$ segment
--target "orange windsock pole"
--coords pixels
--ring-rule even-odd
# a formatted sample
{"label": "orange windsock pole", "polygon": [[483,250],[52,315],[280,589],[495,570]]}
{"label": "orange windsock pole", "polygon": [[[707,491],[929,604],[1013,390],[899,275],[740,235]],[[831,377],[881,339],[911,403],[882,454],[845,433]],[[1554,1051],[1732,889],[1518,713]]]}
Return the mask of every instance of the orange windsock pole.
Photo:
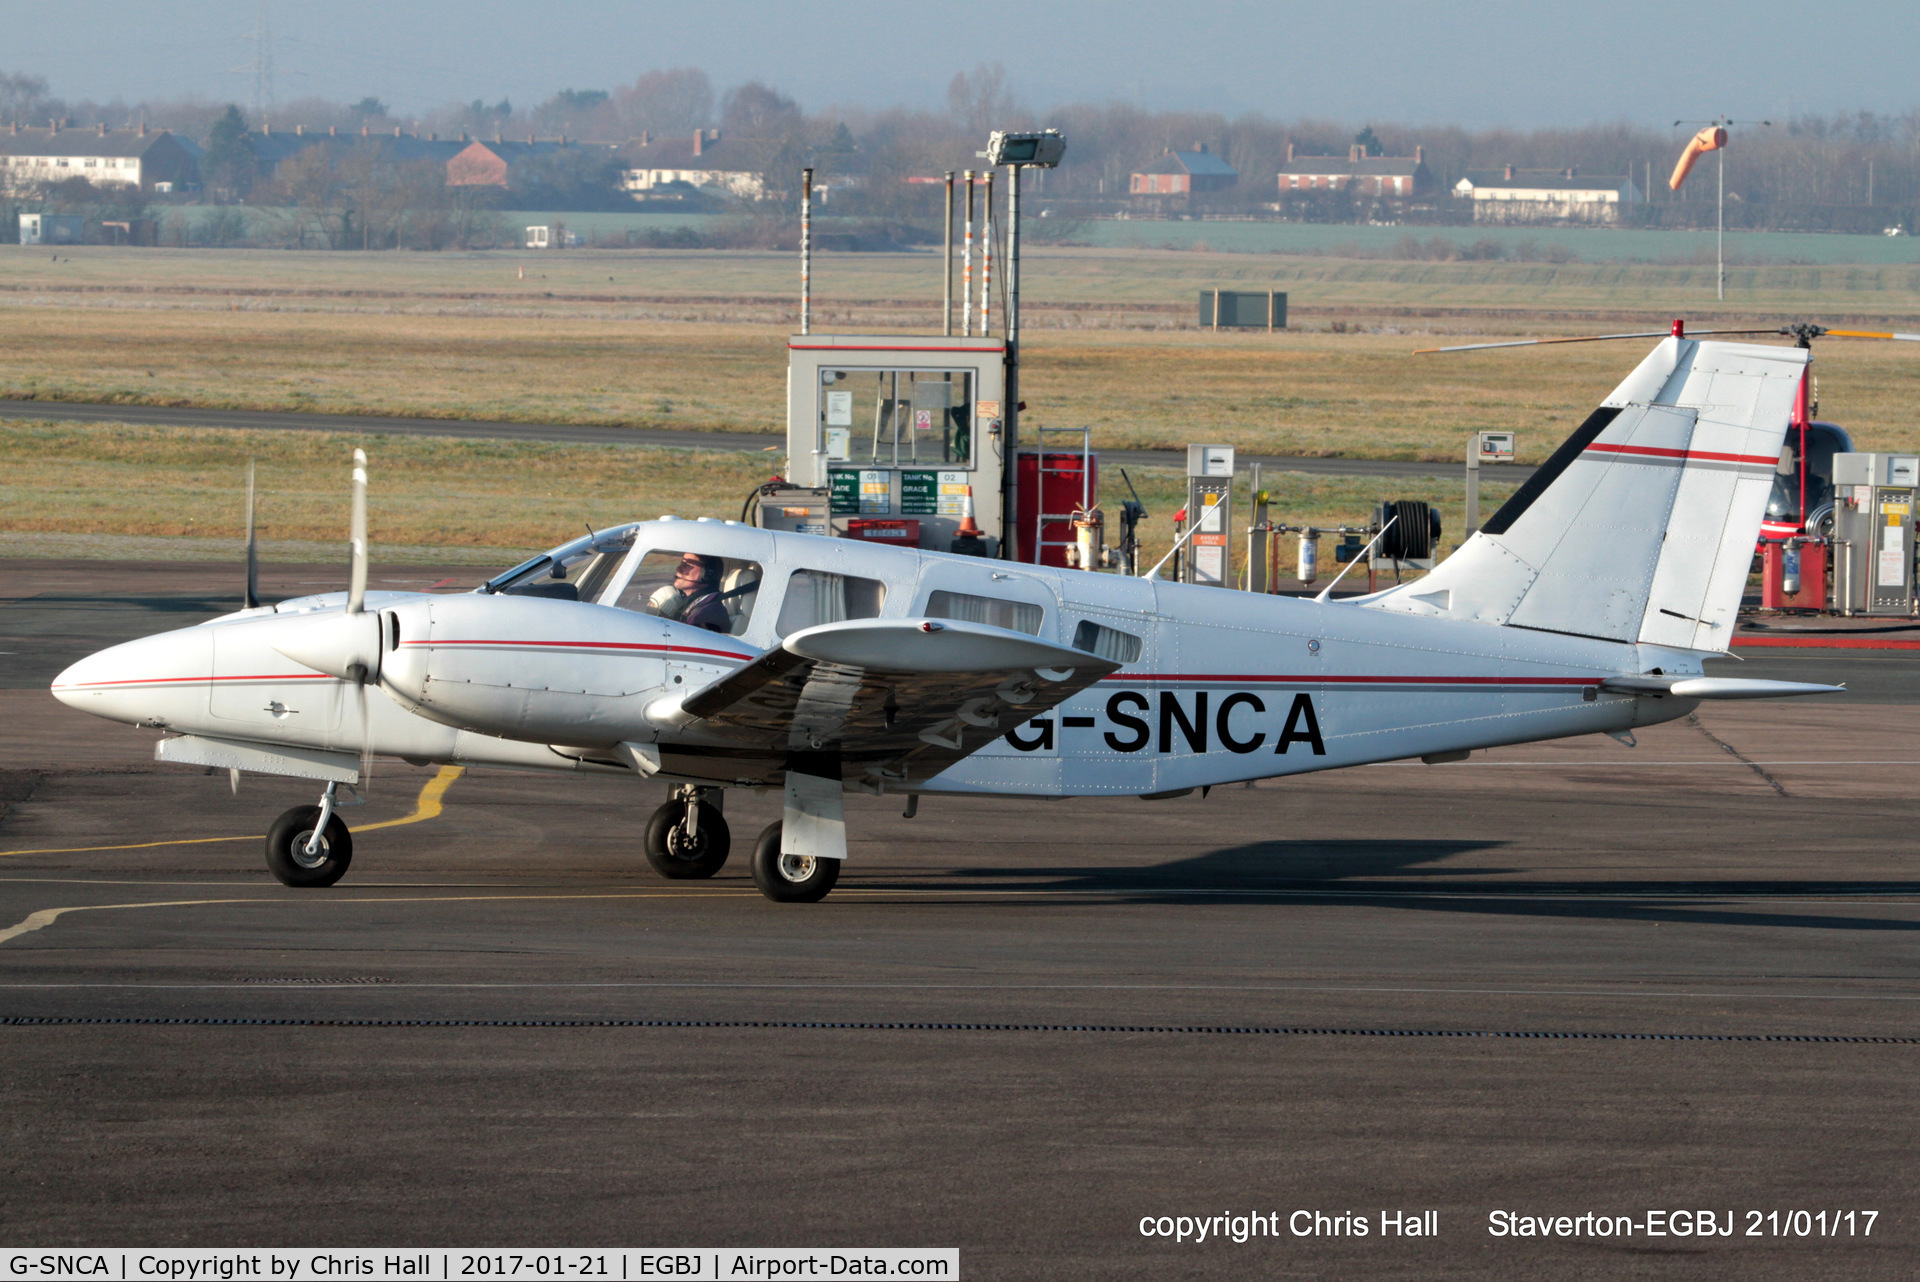
{"label": "orange windsock pole", "polygon": [[1679,190],[1698,159],[1707,152],[1724,148],[1729,140],[1725,127],[1711,126],[1701,130],[1690,140],[1678,162],[1669,181],[1670,190]]}

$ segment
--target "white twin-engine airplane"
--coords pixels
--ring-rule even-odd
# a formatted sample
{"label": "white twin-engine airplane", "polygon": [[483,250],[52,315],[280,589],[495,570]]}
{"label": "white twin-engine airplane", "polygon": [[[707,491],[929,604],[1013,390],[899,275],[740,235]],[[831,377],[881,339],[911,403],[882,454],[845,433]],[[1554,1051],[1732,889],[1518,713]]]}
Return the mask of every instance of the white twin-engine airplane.
{"label": "white twin-engine airplane", "polygon": [[730,850],[721,801],[728,787],[783,789],[784,818],[758,835],[751,873],[769,899],[814,902],[831,890],[847,853],[844,792],[903,793],[911,816],[921,794],[1176,796],[1195,788],[1398,759],[1459,760],[1475,749],[1605,731],[1630,742],[1632,728],[1684,716],[1701,700],[1821,693],[1841,687],[1702,676],[1702,659],[1726,652],[1807,352],[1802,349],[1667,338],[1477,534],[1424,579],[1348,601],[1294,599],[781,533],[711,519],[642,521],[577,539],[461,595],[367,592],[363,457],[356,468],[350,590],[255,608],[98,652],[61,673],[51,691],[72,708],[169,733],[155,747],[158,760],[325,780],[321,801],[283,814],[268,837],[267,864],[286,885],[330,886],[348,869],[352,838],[335,811],[336,784],[358,784],[371,753],[439,763],[657,778],[673,786],[645,832],[646,856],[668,878],[712,877]]}

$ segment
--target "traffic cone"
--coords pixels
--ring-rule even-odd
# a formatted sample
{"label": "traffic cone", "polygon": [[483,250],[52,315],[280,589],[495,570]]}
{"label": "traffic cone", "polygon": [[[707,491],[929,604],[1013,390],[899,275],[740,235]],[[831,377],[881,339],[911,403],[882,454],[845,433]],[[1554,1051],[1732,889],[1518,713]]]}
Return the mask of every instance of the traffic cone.
{"label": "traffic cone", "polygon": [[971,485],[967,485],[965,489],[962,523],[956,532],[956,537],[963,538],[983,539],[985,535],[976,523],[974,499]]}
{"label": "traffic cone", "polygon": [[972,488],[969,484],[965,490],[962,522],[950,544],[949,551],[960,555],[983,556],[987,554],[986,534],[976,523]]}

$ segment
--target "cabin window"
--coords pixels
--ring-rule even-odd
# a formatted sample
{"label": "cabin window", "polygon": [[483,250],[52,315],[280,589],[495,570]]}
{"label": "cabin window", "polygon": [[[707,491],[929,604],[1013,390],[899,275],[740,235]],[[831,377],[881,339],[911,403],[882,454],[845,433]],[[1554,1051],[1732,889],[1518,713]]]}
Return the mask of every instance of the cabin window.
{"label": "cabin window", "polygon": [[621,608],[646,613],[729,635],[741,635],[749,626],[763,576],[761,565],[751,561],[708,554],[655,549],[643,556],[616,603]]}
{"label": "cabin window", "polygon": [[791,573],[776,625],[776,632],[782,637],[809,627],[852,619],[878,618],[884,603],[886,585],[876,580],[801,568]]}
{"label": "cabin window", "polygon": [[1035,635],[1040,633],[1044,617],[1044,608],[1039,604],[936,590],[930,594],[926,610],[927,616],[977,623]]}
{"label": "cabin window", "polygon": [[1142,639],[1136,636],[1083,619],[1077,626],[1073,638],[1073,647],[1105,659],[1125,664],[1137,661],[1142,651]]}

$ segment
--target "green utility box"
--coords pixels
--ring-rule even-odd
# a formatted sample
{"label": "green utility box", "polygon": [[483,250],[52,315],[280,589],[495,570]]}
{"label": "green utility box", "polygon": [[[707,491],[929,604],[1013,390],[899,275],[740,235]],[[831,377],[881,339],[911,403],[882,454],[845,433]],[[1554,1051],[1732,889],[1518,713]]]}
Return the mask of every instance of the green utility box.
{"label": "green utility box", "polygon": [[1200,327],[1208,329],[1237,328],[1256,328],[1274,330],[1286,328],[1287,293],[1274,291],[1255,292],[1215,290],[1200,291],[1198,316]]}

